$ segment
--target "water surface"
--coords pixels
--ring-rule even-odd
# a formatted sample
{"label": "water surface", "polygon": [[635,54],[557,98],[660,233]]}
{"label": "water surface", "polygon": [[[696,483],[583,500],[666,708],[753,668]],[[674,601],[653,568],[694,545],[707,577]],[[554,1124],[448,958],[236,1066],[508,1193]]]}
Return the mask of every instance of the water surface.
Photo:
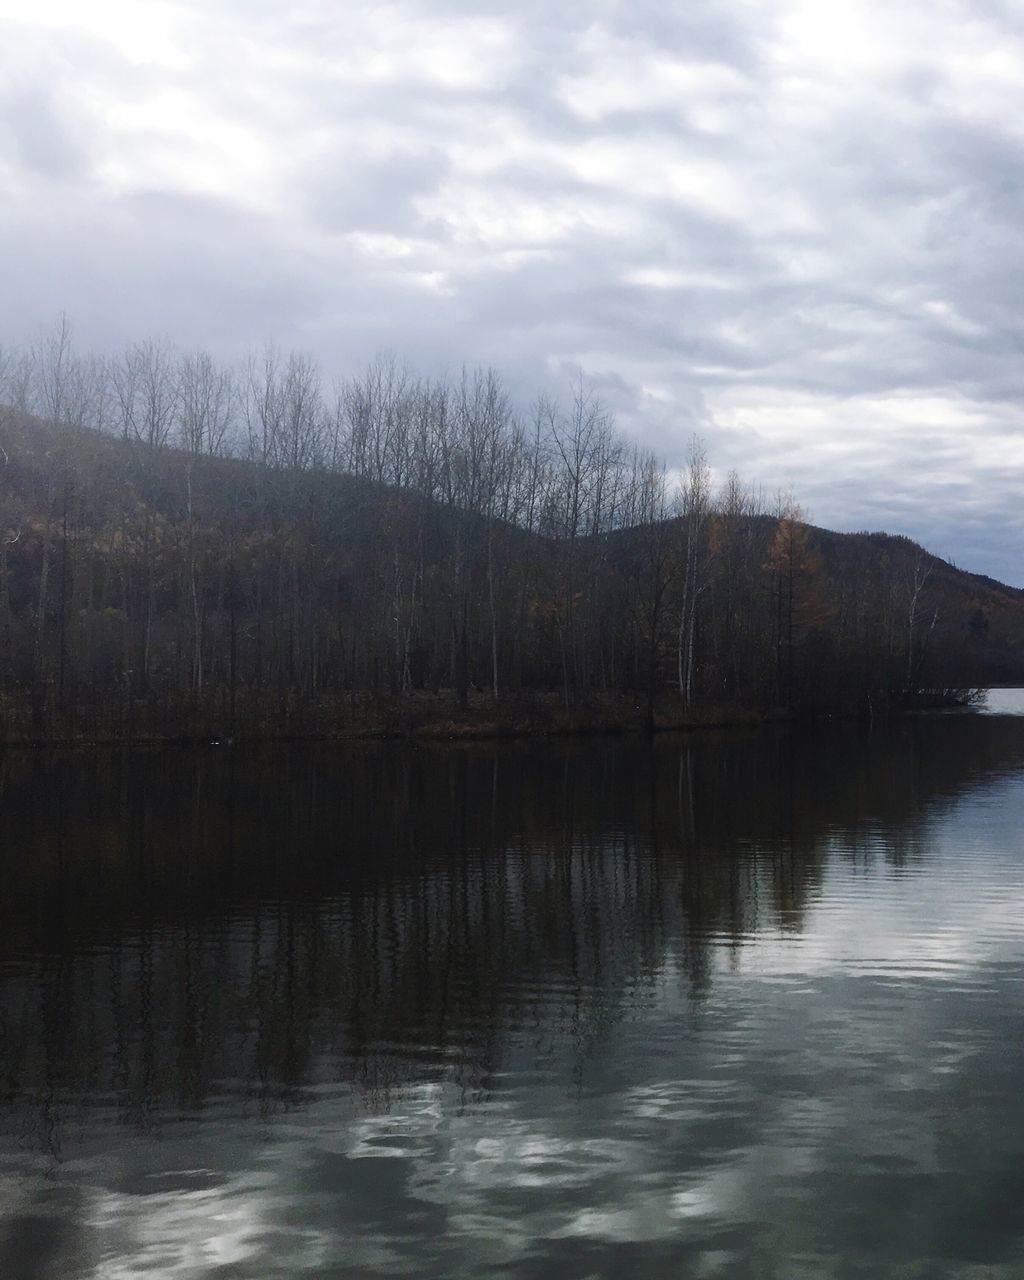
{"label": "water surface", "polygon": [[984,714],[1001,715],[1011,715],[1024,716],[1024,688],[994,688],[986,691],[984,699],[979,708]]}
{"label": "water surface", "polygon": [[938,717],[879,727],[461,748],[297,747],[86,755],[9,754],[0,759],[0,1275],[15,1277],[515,1276],[520,1277],[1018,1277],[1024,1273],[1024,1065],[1024,720],[1001,716]]}

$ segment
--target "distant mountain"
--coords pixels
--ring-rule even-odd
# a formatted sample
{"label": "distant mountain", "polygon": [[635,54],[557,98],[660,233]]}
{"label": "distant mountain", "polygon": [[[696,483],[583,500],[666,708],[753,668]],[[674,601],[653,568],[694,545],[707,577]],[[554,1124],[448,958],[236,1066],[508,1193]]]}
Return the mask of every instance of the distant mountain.
{"label": "distant mountain", "polygon": [[936,627],[930,646],[947,644],[959,652],[962,672],[972,685],[1013,684],[1024,681],[1024,590],[961,569],[931,554],[906,537],[882,533],[841,533],[814,527],[809,530],[812,543],[821,552],[833,593],[841,594],[843,583],[855,578],[866,569],[877,574],[902,572],[912,582],[916,573],[925,580],[918,607],[922,627]]}

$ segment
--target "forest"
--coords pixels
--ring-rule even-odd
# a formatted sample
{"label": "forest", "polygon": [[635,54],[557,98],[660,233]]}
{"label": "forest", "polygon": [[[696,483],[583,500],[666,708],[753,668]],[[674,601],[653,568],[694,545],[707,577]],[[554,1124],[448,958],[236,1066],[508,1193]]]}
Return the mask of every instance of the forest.
{"label": "forest", "polygon": [[975,686],[1024,680],[1024,592],[955,569],[904,538],[880,534],[835,535],[808,525],[790,496],[769,497],[733,471],[715,484],[702,442],[692,440],[685,466],[671,473],[655,455],[628,441],[582,379],[559,404],[543,396],[521,412],[494,369],[465,369],[455,378],[424,377],[386,355],[349,380],[331,385],[310,357],[268,346],[235,367],[156,339],[134,343],[113,357],[80,353],[65,319],[31,347],[0,349],[0,727],[6,741],[114,740],[675,725],[805,713],[877,714],[931,700],[958,700]]}

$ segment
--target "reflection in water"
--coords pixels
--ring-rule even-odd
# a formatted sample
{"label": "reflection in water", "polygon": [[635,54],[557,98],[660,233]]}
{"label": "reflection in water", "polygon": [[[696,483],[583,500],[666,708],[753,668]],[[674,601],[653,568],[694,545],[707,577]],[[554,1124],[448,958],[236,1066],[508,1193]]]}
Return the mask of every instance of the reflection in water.
{"label": "reflection in water", "polygon": [[1024,689],[1018,688],[994,688],[987,690],[983,701],[978,709],[984,714],[995,715],[1003,715],[1024,716]]}
{"label": "reflection in water", "polygon": [[453,749],[301,746],[104,755],[9,754],[0,760],[0,838],[4,891],[0,945],[0,1275],[388,1275],[729,1276],[1020,1275],[1024,1257],[1018,1160],[1020,995],[1024,721],[941,716],[870,733],[861,729]]}

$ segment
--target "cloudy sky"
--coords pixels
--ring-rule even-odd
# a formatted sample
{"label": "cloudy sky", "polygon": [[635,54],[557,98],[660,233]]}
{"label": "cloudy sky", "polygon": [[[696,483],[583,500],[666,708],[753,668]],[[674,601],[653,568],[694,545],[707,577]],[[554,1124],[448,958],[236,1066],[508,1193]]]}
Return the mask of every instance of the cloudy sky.
{"label": "cloudy sky", "polygon": [[379,4],[252,0],[0,0],[0,341],[25,342],[66,308],[81,344],[103,349],[152,333],[233,356],[269,338],[313,352],[331,373],[346,374],[386,347],[428,373],[484,361],[502,370],[521,401],[586,373],[627,430],[678,465],[697,430],[718,474],[733,466],[770,491],[790,486],[817,524],[907,532],[958,564],[1023,585],[1024,507],[1024,10],[1007,0],[850,0],[836,7],[813,0],[568,0],[561,4],[410,0]]}

